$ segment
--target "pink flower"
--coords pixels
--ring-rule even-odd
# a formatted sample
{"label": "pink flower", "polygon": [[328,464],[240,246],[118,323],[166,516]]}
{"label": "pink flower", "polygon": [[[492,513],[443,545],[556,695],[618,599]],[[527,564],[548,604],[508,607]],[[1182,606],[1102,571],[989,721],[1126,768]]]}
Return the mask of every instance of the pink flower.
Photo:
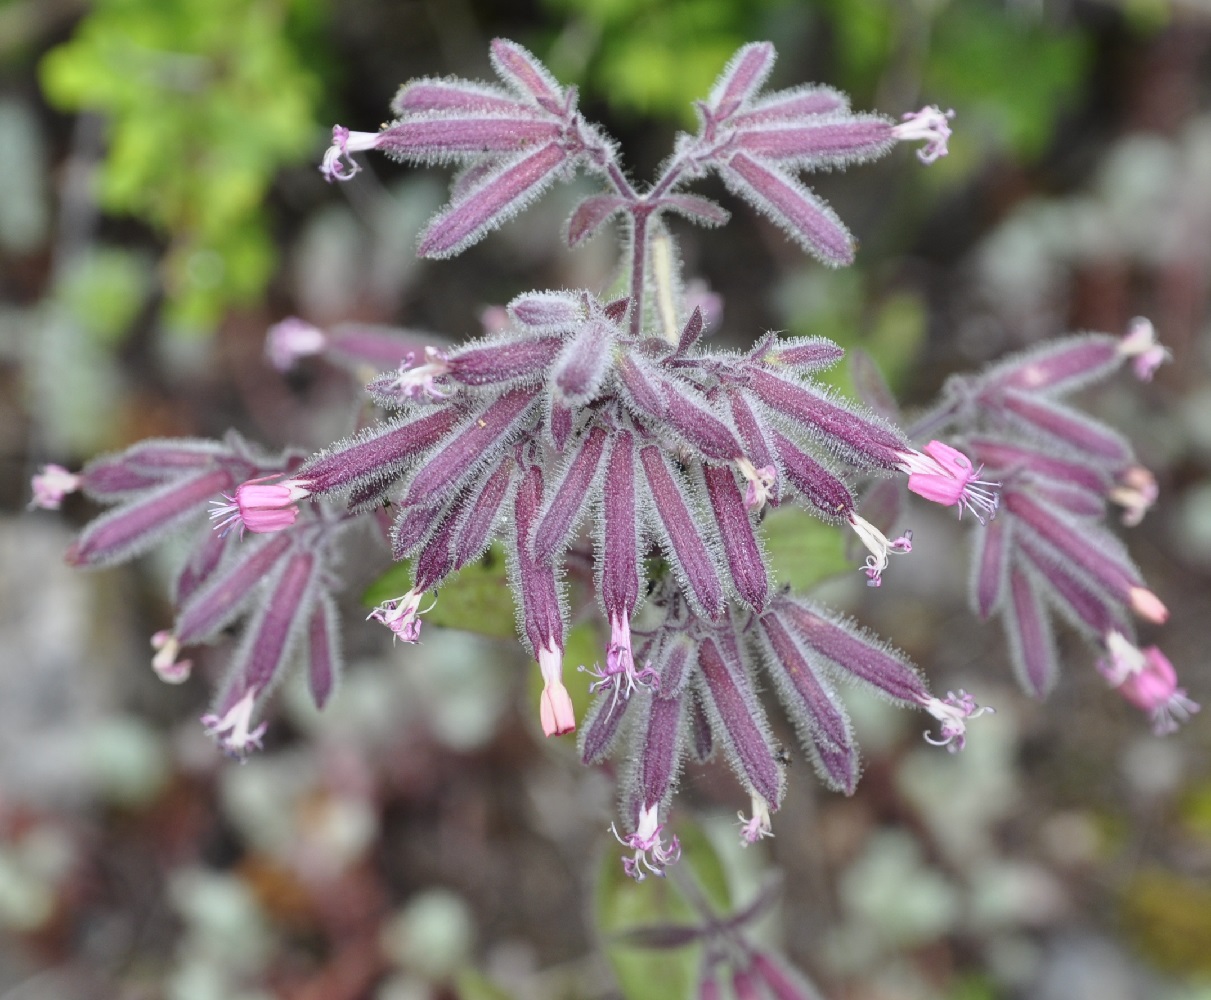
{"label": "pink flower", "polygon": [[581,666],[580,670],[595,678],[589,685],[589,691],[594,694],[607,688],[613,688],[613,699],[615,703],[620,695],[625,699],[629,698],[637,687],[659,689],[659,679],[650,662],[638,671],[634,665],[628,616],[624,610],[618,617],[611,616],[611,636],[604,670],[595,664],[592,669]]}
{"label": "pink flower", "polygon": [[370,613],[367,620],[373,619],[387,626],[398,640],[411,644],[419,642],[422,623],[419,616],[424,613],[418,609],[424,591],[412,590],[400,598],[383,602]]}
{"label": "pink flower", "polygon": [[752,818],[746,818],[743,813],[737,813],[741,829],[741,846],[747,846],[767,837],[773,837],[771,816],[768,803],[761,796],[752,795]]}
{"label": "pink flower", "polygon": [[664,868],[676,862],[680,856],[680,845],[677,837],[673,836],[666,847],[660,836],[664,826],[658,819],[658,805],[654,804],[640,811],[638,830],[625,837],[620,836],[614,826],[610,828],[620,843],[634,851],[633,856],[622,858],[625,874],[641,883],[650,873],[660,877],[664,877]]}
{"label": "pink flower", "polygon": [[32,478],[33,497],[29,505],[31,509],[38,508],[52,510],[59,509],[64,496],[79,489],[80,477],[61,466],[54,464],[46,464],[41,472]]}
{"label": "pink flower", "polygon": [[327,335],[320,329],[296,317],[289,317],[274,325],[267,332],[265,345],[266,355],[275,369],[281,372],[288,372],[300,358],[320,354],[325,348],[328,341]]}
{"label": "pink flower", "polygon": [[151,638],[152,649],[156,651],[152,661],[153,671],[165,682],[171,684],[181,684],[189,678],[193,661],[176,659],[181,647],[174,634],[164,629],[155,633]]}
{"label": "pink flower", "polygon": [[1171,359],[1171,353],[1158,341],[1154,327],[1150,321],[1142,317],[1137,317],[1130,322],[1127,334],[1119,341],[1118,353],[1131,361],[1134,374],[1142,381],[1150,381],[1159,366]]}
{"label": "pink flower", "polygon": [[247,755],[252,748],[260,749],[262,738],[267,727],[264,722],[251,729],[251,721],[257,690],[251,689],[221,717],[213,713],[203,716],[201,721],[208,735],[216,739],[220,747],[228,754],[241,759]]}
{"label": "pink flower", "polygon": [[1155,478],[1147,468],[1137,465],[1129,467],[1119,475],[1115,486],[1108,491],[1107,498],[1123,508],[1122,523],[1127,526],[1136,526],[1141,522],[1145,514],[1155,503],[1160,492]]}
{"label": "pink flower", "polygon": [[979,475],[983,467],[974,469],[971,460],[960,451],[935,439],[926,445],[924,452],[915,451],[904,454],[901,469],[909,474],[908,489],[927,499],[945,506],[959,506],[960,517],[964,510],[970,510],[980,522],[995,515],[1000,500],[993,487],[998,487],[999,483],[980,480]]}
{"label": "pink flower", "polygon": [[928,106],[915,113],[907,113],[903,115],[901,124],[894,126],[893,133],[899,141],[911,141],[922,140],[927,144],[916,153],[918,157],[924,164],[931,164],[948,153],[948,141],[952,133],[948,123],[954,116],[954,110],[949,110],[944,113],[936,106]]}
{"label": "pink flower", "polygon": [[986,714],[992,714],[995,710],[988,706],[979,707],[973,697],[962,689],[957,692],[948,692],[946,699],[942,700],[932,697],[922,699],[923,708],[941,722],[940,738],[934,739],[928,733],[924,733],[924,740],[936,746],[945,746],[950,754],[964,750],[966,734],[966,720]]}
{"label": "pink flower", "polygon": [[255,533],[267,533],[283,530],[293,525],[299,514],[298,501],[311,495],[307,485],[302,480],[286,480],[276,483],[265,482],[271,477],[246,481],[236,489],[234,496],[224,494],[223,499],[228,502],[212,501],[211,520],[215,522],[214,527],[225,533],[238,525],[241,536],[245,530]]}
{"label": "pink flower", "polygon": [[409,352],[399,367],[396,377],[383,384],[383,392],[415,400],[426,399],[439,400],[448,398],[451,394],[442,390],[435,381],[448,374],[451,370],[445,353],[431,346],[425,348],[425,361],[420,364],[415,364],[415,356],[413,352]]}
{"label": "pink flower", "polygon": [[912,530],[890,541],[879,529],[856,513],[850,513],[849,523],[868,550],[868,554],[863,569],[870,587],[880,587],[882,582],[882,572],[888,567],[890,554],[906,554],[912,551]]}
{"label": "pink flower", "polygon": [[1118,690],[1126,700],[1149,715],[1155,735],[1166,735],[1173,732],[1193,714],[1199,711],[1200,706],[1187,696],[1185,689],[1178,687],[1176,672],[1168,658],[1155,646],[1139,649],[1117,631],[1110,631],[1106,638],[1107,658],[1097,661],[1096,667],[1110,685]]}
{"label": "pink flower", "polygon": [[576,726],[574,710],[570,696],[562,681],[562,652],[553,642],[550,646],[538,649],[538,657],[540,668],[544,681],[544,686],[540,701],[540,722],[546,736],[563,735],[573,731]]}
{"label": "pink flower", "polygon": [[491,336],[504,333],[509,330],[511,322],[508,309],[504,306],[498,305],[490,305],[483,308],[479,316],[484,335]]}
{"label": "pink flower", "polygon": [[777,478],[777,468],[771,464],[758,469],[746,458],[736,459],[737,467],[748,483],[744,497],[745,507],[750,510],[761,510],[770,498]]}
{"label": "pink flower", "polygon": [[379,138],[379,133],[353,132],[343,126],[335,125],[332,132],[333,142],[324,155],[320,169],[327,182],[349,180],[362,169],[350,156],[351,152],[368,150],[376,148]]}
{"label": "pink flower", "polygon": [[685,312],[691,315],[695,309],[700,310],[704,326],[707,331],[713,331],[718,329],[722,320],[724,303],[721,295],[713,290],[701,279],[694,278],[687,282],[684,290]]}

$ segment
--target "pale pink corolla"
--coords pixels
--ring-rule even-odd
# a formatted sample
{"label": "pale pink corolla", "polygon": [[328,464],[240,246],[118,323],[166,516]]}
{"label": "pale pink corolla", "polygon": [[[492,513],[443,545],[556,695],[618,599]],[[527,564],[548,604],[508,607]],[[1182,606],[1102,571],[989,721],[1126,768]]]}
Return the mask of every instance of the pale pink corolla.
{"label": "pale pink corolla", "polygon": [[948,123],[954,116],[954,110],[943,112],[936,106],[928,106],[917,112],[903,114],[901,123],[893,127],[893,134],[899,141],[925,141],[925,146],[917,151],[918,158],[925,164],[931,164],[948,153],[948,141],[952,133]]}
{"label": "pale pink corolla", "polygon": [[752,817],[747,819],[741,811],[737,814],[741,830],[740,837],[742,846],[746,847],[768,837],[773,837],[771,816],[768,804],[764,798],[758,795],[753,795],[751,800],[752,806]]}
{"label": "pale pink corolla", "polygon": [[332,131],[332,143],[323,156],[320,171],[328,182],[349,180],[361,170],[360,165],[352,159],[350,153],[376,148],[380,133],[354,132],[337,124]]}
{"label": "pale pink corolla", "polygon": [[747,458],[736,459],[736,465],[747,482],[744,498],[745,507],[750,510],[761,510],[771,497],[777,476],[777,468],[771,464],[757,469]]}
{"label": "pale pink corolla", "polygon": [[449,373],[450,367],[445,353],[431,346],[425,348],[425,361],[417,365],[414,352],[409,352],[401,364],[395,377],[384,383],[383,391],[406,398],[418,400],[423,399],[441,400],[449,397],[450,393],[442,390],[438,385],[436,380]]}
{"label": "pale pink corolla", "polygon": [[1153,324],[1144,317],[1137,317],[1130,322],[1127,334],[1119,341],[1118,353],[1130,360],[1134,374],[1142,381],[1150,381],[1160,365],[1171,359],[1172,355],[1166,347],[1159,342]]}
{"label": "pale pink corolla", "polygon": [[616,827],[611,826],[611,830],[619,842],[634,852],[632,856],[622,858],[624,871],[627,876],[641,882],[650,874],[663,877],[665,868],[679,860],[681,851],[678,838],[674,835],[666,845],[660,837],[665,825],[659,823],[657,803],[641,809],[636,831],[624,837],[618,834]]}
{"label": "pale pink corolla", "polygon": [[574,710],[570,695],[562,681],[562,652],[554,643],[538,650],[538,658],[544,686],[540,701],[540,722],[546,736],[561,735],[574,731],[576,724]]}
{"label": "pale pink corolla", "polygon": [[889,540],[880,530],[855,512],[850,514],[848,522],[869,552],[863,567],[863,571],[867,577],[867,585],[871,587],[880,587],[882,582],[882,573],[888,567],[890,554],[906,554],[912,551],[912,530],[907,531],[893,540]]}
{"label": "pale pink corolla", "polygon": [[411,644],[419,642],[421,627],[420,615],[425,614],[419,608],[424,592],[414,589],[399,598],[388,600],[379,605],[367,616],[367,620],[375,620],[389,628],[396,639]]}
{"label": "pale pink corolla", "polygon": [[275,369],[281,372],[288,372],[299,359],[321,353],[326,347],[328,339],[326,334],[317,327],[296,317],[289,317],[271,326],[266,335],[265,349],[267,358]]}
{"label": "pale pink corolla", "polygon": [[589,687],[589,692],[595,694],[608,688],[612,690],[614,703],[619,698],[628,699],[638,686],[653,689],[659,689],[659,677],[649,661],[642,669],[637,670],[634,663],[628,615],[623,611],[616,617],[611,616],[611,635],[604,669],[595,664],[592,668],[582,666],[578,669],[594,678]]}
{"label": "pale pink corolla", "polygon": [[946,699],[939,699],[935,697],[923,698],[922,704],[926,711],[941,723],[940,736],[935,740],[927,731],[924,735],[925,740],[935,746],[945,746],[950,753],[960,752],[965,748],[967,720],[977,718],[985,714],[993,714],[996,710],[987,706],[979,706],[971,695],[963,690],[948,692]]}
{"label": "pale pink corolla", "polygon": [[945,506],[958,506],[960,515],[968,509],[982,524],[987,517],[995,516],[1000,498],[995,489],[1001,484],[978,479],[983,467],[974,468],[970,459],[960,451],[940,441],[934,440],[928,443],[923,451],[906,452],[902,455],[900,468],[909,474],[908,489],[924,498]]}
{"label": "pale pink corolla", "polygon": [[80,486],[80,477],[61,466],[54,464],[48,464],[43,467],[42,471],[32,477],[32,486],[33,496],[29,505],[31,509],[36,508],[51,510],[58,510],[65,496],[78,490]]}
{"label": "pale pink corolla", "polygon": [[178,660],[180,645],[175,635],[165,629],[155,633],[151,638],[151,644],[155,654],[152,659],[152,667],[159,678],[169,684],[181,684],[189,678],[192,668],[192,660]]}
{"label": "pale pink corolla", "polygon": [[1134,464],[1119,475],[1116,485],[1108,491],[1107,496],[1110,501],[1123,508],[1122,523],[1127,526],[1136,526],[1141,522],[1145,514],[1155,503],[1159,494],[1159,490],[1156,479],[1148,469]]}
{"label": "pale pink corolla", "polygon": [[1188,697],[1184,688],[1179,687],[1176,672],[1168,658],[1155,645],[1140,649],[1119,632],[1111,630],[1106,637],[1107,657],[1097,662],[1097,668],[1102,675],[1125,699],[1148,715],[1155,735],[1166,735],[1173,732],[1193,714],[1200,710],[1200,705]]}
{"label": "pale pink corolla", "polygon": [[213,713],[203,716],[201,721],[208,735],[215,738],[221,748],[230,755],[242,759],[254,748],[261,749],[261,741],[267,726],[264,722],[253,728],[252,717],[257,691],[251,688],[221,717]]}
{"label": "pale pink corolla", "polygon": [[1166,606],[1155,593],[1142,586],[1134,586],[1129,589],[1128,598],[1133,611],[1142,618],[1155,624],[1163,624],[1169,618],[1169,612]]}
{"label": "pale pink corolla", "polygon": [[215,528],[224,533],[238,527],[240,532],[267,533],[283,530],[293,525],[299,514],[298,501],[310,496],[310,490],[304,480],[288,480],[272,483],[261,478],[242,483],[232,495],[223,494],[223,501],[213,501],[210,516]]}

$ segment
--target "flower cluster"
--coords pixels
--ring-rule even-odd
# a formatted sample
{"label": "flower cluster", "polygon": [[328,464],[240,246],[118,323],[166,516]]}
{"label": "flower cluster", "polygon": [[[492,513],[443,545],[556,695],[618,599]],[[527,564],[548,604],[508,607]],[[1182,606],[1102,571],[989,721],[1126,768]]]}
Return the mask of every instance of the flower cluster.
{"label": "flower cluster", "polygon": [[[239,758],[258,745],[265,725],[253,725],[252,718],[298,648],[305,649],[311,693],[321,707],[333,691],[340,667],[336,607],[331,593],[339,584],[333,570],[346,517],[322,505],[297,503],[309,494],[290,477],[304,456],[296,451],[269,457],[232,433],[223,441],[151,439],[86,464],[74,484],[91,499],[113,507],[88,525],[68,552],[68,562],[81,567],[108,566],[134,558],[176,533],[188,532],[191,540],[172,590],[177,617],[171,630],[161,630],[152,637],[154,671],[165,681],[178,684],[188,678],[192,661],[179,658],[181,648],[214,641],[241,616],[249,619],[205,726],[225,751]],[[244,530],[255,533],[255,539],[242,539]]]}
{"label": "flower cluster", "polygon": [[1115,689],[1152,718],[1155,732],[1166,733],[1199,708],[1177,684],[1173,668],[1157,648],[1137,649],[1133,619],[1162,625],[1169,613],[1106,524],[1110,503],[1123,507],[1123,523],[1137,525],[1158,494],[1155,479],[1137,460],[1128,440],[1108,426],[1071,406],[1062,398],[1130,364],[1137,378],[1148,380],[1168,355],[1147,319],[1135,319],[1124,337],[1085,333],[1058,340],[997,363],[978,376],[955,376],[945,385],[942,403],[922,421],[933,427],[947,426],[963,435],[968,450],[1001,485],[1000,515],[976,531],[970,601],[980,618],[1001,614],[1017,678],[1026,690],[1041,697],[1053,687],[1060,669],[1052,629],[1052,611],[1075,626],[1099,652],[1099,669]]}
{"label": "flower cluster", "polygon": [[930,695],[923,676],[904,655],[853,623],[786,591],[775,593],[760,609],[745,607],[710,618],[700,614],[679,587],[671,583],[652,596],[646,628],[636,633],[638,654],[650,667],[657,681],[642,700],[600,692],[581,732],[581,754],[586,765],[617,755],[628,763],[620,780],[622,801],[635,818],[637,832],[623,842],[637,850],[631,869],[642,863],[650,872],[662,868],[658,816],[671,799],[682,764],[687,758],[704,761],[720,749],[752,800],[752,818],[741,817],[741,841],[748,844],[772,835],[771,814],[781,806],[786,771],[754,681],[754,668],[761,669],[796,728],[801,744],[821,780],[834,790],[852,794],[859,774],[859,754],[846,709],[837,691],[837,684],[858,684],[895,705],[923,709],[941,723],[942,738],[924,738],[953,751],[963,747],[967,719],[986,713],[964,691],[941,700]]}
{"label": "flower cluster", "polygon": [[[682,136],[651,187],[637,191],[621,168],[613,142],[578,112],[575,90],[561,87],[524,48],[496,40],[491,60],[504,86],[434,78],[406,84],[392,106],[398,117],[375,134],[336,128],[321,169],[329,180],[348,180],[360,169],[351,154],[373,148],[410,162],[462,164],[449,201],[420,236],[420,254],[443,258],[465,249],[556,182],[582,169],[605,186],[574,209],[564,236],[574,246],[620,215],[625,220],[624,293],[613,299],[588,290],[527,291],[491,314],[486,336],[458,346],[422,334],[348,325],[327,331],[290,319],[270,330],[266,355],[282,371],[311,354],[377,373],[365,388],[385,417],[315,455],[263,456],[233,435],[223,442],[151,441],[89,464],[78,477],[52,466],[35,483],[35,503],[52,508],[73,488],[117,506],[87,527],[68,557],[79,565],[104,565],[139,554],[177,529],[196,532],[175,589],[176,623],[153,638],[155,671],[170,682],[188,675],[181,648],[212,640],[242,615],[249,619],[205,726],[227,751],[238,756],[261,744],[260,708],[295,651],[303,653],[317,704],[329,698],[339,667],[333,572],[341,533],[357,518],[385,527],[393,559],[412,561],[412,588],[369,614],[405,644],[419,642],[426,599],[496,542],[504,546],[520,637],[542,672],[538,719],[548,737],[578,728],[562,662],[569,625],[566,568],[590,563],[604,632],[602,666],[582,667],[595,702],[579,734],[585,762],[621,756],[624,869],[637,880],[663,871],[681,851],[665,823],[682,762],[722,750],[753,805],[740,830],[746,844],[771,835],[786,776],[754,677],[767,678],[823,783],[848,794],[858,781],[858,750],[836,683],[853,681],[940,722],[934,744],[961,750],[968,720],[985,713],[965,691],[937,699],[907,657],[858,626],[774,585],[760,526],[765,508],[792,503],[858,537],[868,553],[861,572],[879,587],[893,555],[912,551],[911,531],[891,536],[859,512],[854,493],[863,479],[884,478],[979,523],[975,596],[982,615],[1002,609],[1019,671],[1031,690],[1046,691],[1055,670],[1043,600],[1058,601],[1111,648],[1106,673],[1126,696],[1169,722],[1194,710],[1159,651],[1132,651],[1126,611],[1159,621],[1165,610],[1097,519],[1112,498],[1136,520],[1150,492],[1123,439],[1055,398],[1129,359],[1143,376],[1165,357],[1143,326],[1122,341],[1091,335],[1018,357],[976,378],[952,381],[931,426],[953,425],[966,445],[906,433],[892,419],[832,394],[816,378],[844,352],[825,338],[764,336],[747,352],[711,347],[701,296],[682,286],[664,215],[671,211],[708,226],[727,221],[724,208],[683,188],[710,172],[828,265],[850,263],[855,243],[834,212],[803,185],[799,173],[872,159],[902,142],[924,142],[923,162],[945,155],[950,115],[931,108],[900,121],[851,111],[843,95],[820,86],[761,94],[775,55],[767,43],[742,47],[699,108],[699,130]],[[751,954],[736,975],[758,975],[777,993],[780,969]]]}
{"label": "flower cluster", "polygon": [[[593,686],[615,702],[656,679],[655,671],[635,669],[630,626],[645,590],[641,562],[654,541],[667,562],[688,610],[708,623],[726,619],[730,602],[760,615],[771,600],[770,572],[757,528],[761,506],[793,499],[824,520],[851,526],[872,552],[865,571],[877,584],[890,552],[909,548],[906,537],[892,542],[859,515],[847,476],[855,472],[909,473],[908,485],[948,505],[992,504],[968,463],[961,465],[936,441],[929,448],[948,463],[915,450],[894,426],[819,389],[809,377],[841,356],[840,348],[824,339],[764,340],[747,353],[704,350],[701,313],[692,313],[676,344],[629,333],[626,302],[603,303],[587,292],[547,292],[522,295],[509,304],[510,328],[457,349],[428,351],[424,361],[381,376],[368,386],[373,397],[398,415],[306,461],[292,478],[311,494],[342,494],[355,512],[390,498],[396,513],[391,535],[394,558],[416,558],[414,590],[374,612],[401,638],[416,639],[419,597],[480,556],[498,535],[506,543],[522,638],[544,669],[544,731],[569,731],[560,661],[568,625],[561,568],[582,524],[590,520],[595,541],[597,594],[611,637]],[[946,489],[929,491],[919,480],[944,479]]]}
{"label": "flower cluster", "polygon": [[[548,186],[581,170],[603,177],[611,190],[588,198],[573,211],[566,234],[570,246],[584,241],[615,215],[628,215],[633,227],[632,264],[642,276],[648,249],[647,228],[669,210],[704,225],[720,225],[729,218],[714,201],[678,191],[682,182],[714,171],[730,189],[784,229],[803,249],[834,266],[853,262],[854,240],[836,214],[797,179],[800,171],[838,168],[882,156],[899,142],[926,142],[921,158],[927,163],[947,154],[950,115],[931,108],[905,115],[899,124],[882,115],[852,112],[844,95],[828,87],[805,86],[761,94],[776,58],[772,44],[754,43],[741,47],[724,70],[707,100],[698,103],[699,131],[680,136],[675,150],[649,191],[636,192],[621,169],[614,143],[579,113],[575,88],[563,88],[528,50],[500,38],[491,43],[492,65],[504,86],[454,79],[420,79],[402,86],[391,107],[399,117],[374,133],[351,132],[338,124],[320,170],[329,181],[350,180],[360,169],[351,153],[373,149],[415,164],[463,164],[448,205],[434,217],[420,237],[421,256],[444,257],[457,254],[537,198]],[[638,309],[631,329],[639,330]],[[632,280],[633,295],[642,289]]]}

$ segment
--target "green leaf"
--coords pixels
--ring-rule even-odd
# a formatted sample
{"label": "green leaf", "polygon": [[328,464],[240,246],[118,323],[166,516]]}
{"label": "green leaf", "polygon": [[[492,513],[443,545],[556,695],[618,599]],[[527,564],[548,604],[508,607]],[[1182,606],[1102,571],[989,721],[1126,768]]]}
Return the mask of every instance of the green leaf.
{"label": "green leaf", "polygon": [[1157,966],[1171,972],[1204,978],[1211,976],[1211,954],[1206,946],[1211,937],[1211,887],[1203,880],[1181,875],[1154,865],[1135,873],[1122,889],[1119,902],[1120,916],[1126,939]]}
{"label": "green leaf", "polygon": [[649,878],[640,884],[624,874],[619,857],[624,848],[615,844],[618,849],[607,849],[600,869],[595,904],[598,927],[607,941],[606,952],[624,996],[628,1000],[664,1000],[689,996],[696,979],[698,946],[674,951],[641,949],[609,939],[639,927],[665,923],[695,923],[695,915],[670,878]]}
{"label": "green leaf", "polygon": [[958,976],[945,1000],[995,1000],[998,994],[995,984],[986,977],[975,975]]}
{"label": "green leaf", "polygon": [[117,346],[130,331],[133,321],[152,291],[153,279],[151,263],[143,253],[113,248],[93,248],[82,255],[68,268],[57,292],[75,320],[101,343],[111,346]]}
{"label": "green leaf", "polygon": [[[990,4],[952,4],[936,22],[931,58],[924,74],[925,92],[942,96],[980,129],[989,131],[987,138],[1024,156],[1041,155],[1054,131],[1058,117],[1077,99],[1078,90],[1090,60],[1091,48],[1087,38],[1077,32],[1060,30],[1032,19],[1016,17]],[[1031,67],[1028,73],[1021,72],[1024,65]]]}
{"label": "green leaf", "polygon": [[911,373],[919,357],[926,333],[927,317],[925,306],[919,296],[907,292],[892,295],[882,302],[869,331],[858,343],[875,360],[888,383],[893,388],[903,384]]}
{"label": "green leaf", "polygon": [[805,590],[826,579],[854,568],[845,553],[845,537],[842,529],[825,523],[796,507],[785,505],[768,513],[762,525],[775,581],[779,585],[789,585],[797,591]]}
{"label": "green leaf", "polygon": [[321,88],[308,54],[298,47],[291,32],[294,11],[287,0],[120,0],[93,4],[70,39],[47,53],[41,64],[41,80],[49,102],[66,111],[99,111],[107,120],[108,152],[98,174],[98,199],[107,211],[135,216],[151,224],[165,237],[166,325],[168,329],[213,328],[227,308],[261,292],[277,257],[266,219],[266,194],[278,168],[307,154],[319,129],[313,110]]}
{"label": "green leaf", "polygon": [[607,849],[596,888],[595,909],[598,925],[607,943],[607,952],[626,1000],[661,1000],[691,996],[696,982],[701,947],[698,943],[679,949],[648,949],[618,939],[638,929],[664,925],[700,925],[705,915],[689,901],[691,896],[708,904],[717,916],[731,913],[732,901],[726,863],[702,828],[687,818],[679,817],[674,825],[683,852],[680,860],[664,879],[652,877],[639,884],[625,875],[619,858],[626,848]]}
{"label": "green leaf", "polygon": [[461,973],[457,976],[454,986],[454,994],[461,1000],[516,1000],[515,995],[507,991],[490,980],[477,971],[469,970]]}
{"label": "green leaf", "polygon": [[724,859],[702,827],[696,823],[684,821],[679,823],[677,831],[682,850],[681,866],[685,875],[693,878],[695,884],[718,915],[730,913],[734,905],[728,869]]}
{"label": "green leaf", "polygon": [[588,689],[590,679],[586,679],[576,671],[581,666],[590,667],[602,661],[604,652],[603,636],[596,621],[585,621],[570,629],[566,637],[564,658],[565,682],[572,698],[577,720],[583,720],[591,699]]}
{"label": "green leaf", "polygon": [[617,112],[663,116],[693,127],[692,101],[703,97],[731,55],[748,39],[769,36],[768,16],[773,12],[794,14],[797,5],[787,0],[750,0],[742,5],[729,0],[545,0],[545,5],[557,11],[564,27],[548,50],[548,63],[561,79],[587,87],[587,92],[609,103]]}

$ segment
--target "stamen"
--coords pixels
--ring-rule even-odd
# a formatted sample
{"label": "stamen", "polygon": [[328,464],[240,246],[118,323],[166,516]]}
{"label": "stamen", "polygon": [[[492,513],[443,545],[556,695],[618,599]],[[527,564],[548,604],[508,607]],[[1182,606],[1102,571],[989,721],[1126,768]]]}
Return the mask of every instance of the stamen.
{"label": "stamen", "polygon": [[909,474],[908,489],[924,498],[946,506],[958,506],[960,518],[965,510],[970,511],[981,524],[996,514],[999,506],[999,483],[979,479],[983,466],[974,469],[971,460],[960,451],[940,441],[934,440],[928,443],[923,451],[902,452],[900,469]]}
{"label": "stamen", "polygon": [[771,817],[768,804],[764,798],[754,794],[751,798],[753,818],[746,818],[742,812],[738,812],[737,816],[740,822],[741,830],[741,846],[746,847],[768,837],[773,837]]}
{"label": "stamen", "polygon": [[917,151],[918,158],[927,165],[948,154],[948,141],[952,133],[948,123],[954,116],[953,109],[943,112],[936,106],[928,106],[915,113],[907,113],[903,115],[901,124],[894,126],[893,133],[898,140],[905,141],[923,140],[926,144],[923,148]]}
{"label": "stamen", "polygon": [[973,719],[985,714],[993,714],[996,710],[987,706],[980,707],[971,695],[961,689],[957,692],[950,691],[944,701],[931,696],[922,700],[923,708],[941,722],[940,738],[934,739],[926,732],[923,739],[935,746],[945,746],[950,754],[964,750],[966,738],[966,720]]}
{"label": "stamen", "polygon": [[912,531],[910,530],[893,540],[888,540],[878,528],[855,513],[851,513],[849,523],[870,553],[866,559],[863,570],[868,578],[868,586],[879,587],[882,582],[882,572],[888,567],[890,554],[906,554],[912,551]]}
{"label": "stamen", "polygon": [[347,181],[361,171],[361,166],[349,156],[351,152],[368,150],[375,148],[379,137],[379,133],[353,132],[341,125],[335,125],[332,132],[332,144],[323,156],[320,170],[327,181]]}
{"label": "stamen", "polygon": [[624,837],[619,834],[615,825],[611,825],[611,831],[620,844],[633,850],[634,856],[622,858],[625,874],[637,881],[644,881],[648,873],[664,878],[664,869],[678,861],[681,853],[678,837],[673,836],[666,847],[659,836],[665,825],[658,823],[658,804],[641,810],[637,831]]}

